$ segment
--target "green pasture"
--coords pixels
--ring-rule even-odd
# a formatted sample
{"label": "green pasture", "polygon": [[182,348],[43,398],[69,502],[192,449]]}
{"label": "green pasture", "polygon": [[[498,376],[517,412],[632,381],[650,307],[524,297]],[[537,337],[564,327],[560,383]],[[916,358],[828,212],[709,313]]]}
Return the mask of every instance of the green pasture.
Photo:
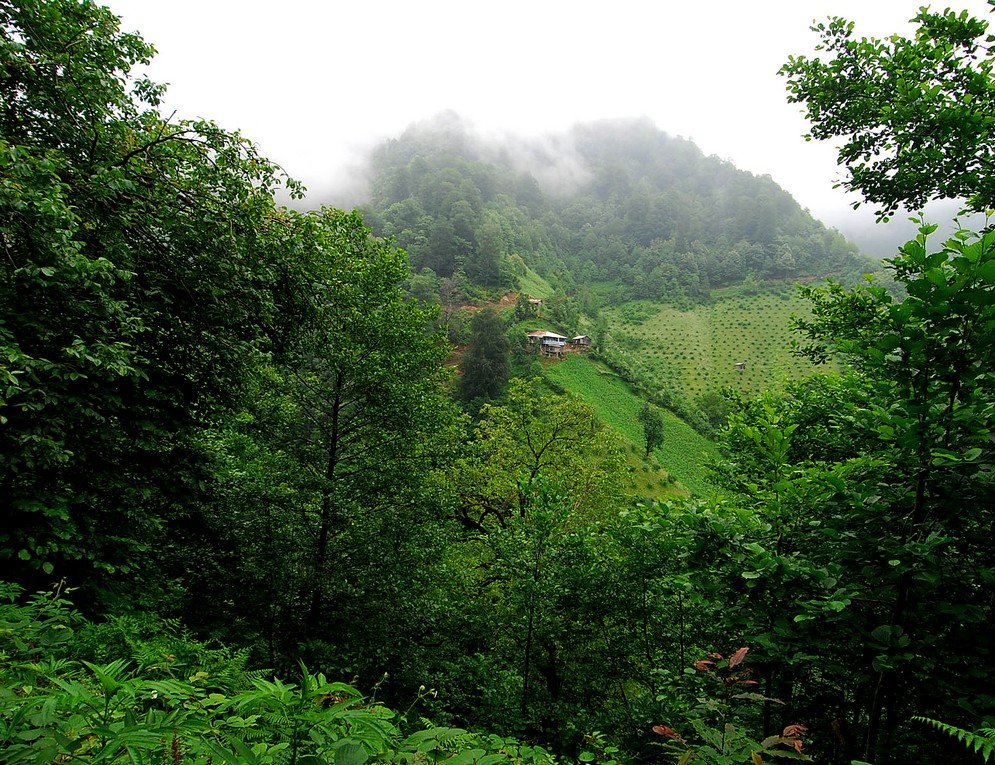
{"label": "green pasture", "polygon": [[541,276],[536,272],[527,266],[525,272],[518,277],[519,290],[532,298],[545,299],[551,297],[554,291],[553,287]]}
{"label": "green pasture", "polygon": [[[815,370],[810,362],[792,355],[789,347],[794,334],[790,328],[792,315],[806,315],[809,303],[793,293],[786,291],[780,294],[718,296],[715,302],[684,311],[672,306],[648,301],[634,301],[607,311],[613,340],[647,376],[695,401],[703,394],[727,386],[745,395],[755,395],[764,390],[778,388],[787,380],[804,378]],[[739,371],[735,366],[745,361],[745,370]]]}
{"label": "green pasture", "polygon": [[[706,481],[705,463],[717,454],[716,446],[670,412],[664,412],[666,428],[663,446],[653,452],[649,461],[642,460],[644,445],[642,427],[636,417],[644,402],[625,382],[604,366],[583,355],[570,355],[565,360],[549,362],[544,371],[549,379],[593,407],[601,419],[623,437],[631,447],[627,452],[630,473],[635,489],[640,495],[658,499],[663,499],[681,494],[681,487],[695,493],[706,493],[711,490]],[[668,473],[680,483],[676,486],[667,480]]]}

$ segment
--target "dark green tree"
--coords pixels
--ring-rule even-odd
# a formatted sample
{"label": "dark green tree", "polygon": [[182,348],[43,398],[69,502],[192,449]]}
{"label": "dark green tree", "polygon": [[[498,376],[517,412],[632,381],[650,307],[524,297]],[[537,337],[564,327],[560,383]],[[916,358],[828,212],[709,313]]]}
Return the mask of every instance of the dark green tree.
{"label": "dark green tree", "polygon": [[204,121],[165,122],[158,110],[163,88],[131,73],[134,67],[148,62],[154,50],[136,35],[122,33],[113,13],[90,2],[32,0],[0,3],[0,214],[0,377],[3,381],[0,397],[0,556],[10,571],[69,577],[74,584],[94,583],[97,570],[123,572],[145,561],[171,528],[178,536],[202,525],[187,509],[205,485],[197,434],[237,404],[250,370],[264,353],[279,354],[300,309],[302,294],[282,245],[284,234],[272,197],[280,175],[244,138]]}
{"label": "dark green tree", "polygon": [[[398,657],[393,650],[412,643],[398,636],[419,629],[417,578],[427,575],[439,547],[436,527],[439,515],[426,487],[432,472],[452,458],[458,415],[445,392],[448,378],[441,365],[450,348],[439,335],[427,332],[436,311],[404,296],[401,285],[407,274],[405,254],[385,241],[373,238],[357,213],[328,210],[291,217],[310,247],[304,267],[313,292],[311,313],[302,319],[283,358],[260,377],[256,403],[225,441],[244,451],[239,438],[249,437],[254,450],[251,456],[268,481],[280,484],[283,496],[235,460],[234,493],[224,524],[236,529],[237,543],[251,569],[237,579],[279,580],[295,585],[279,593],[285,653],[309,640],[312,659],[362,665],[368,672],[385,671]],[[293,552],[283,560],[269,554],[270,546]],[[330,637],[322,626],[332,621],[341,624]],[[273,515],[265,534],[258,535],[264,518]],[[263,507],[277,493],[277,506]],[[269,629],[264,620],[256,629]]]}
{"label": "dark green tree", "polygon": [[498,397],[502,392],[510,374],[510,345],[506,337],[504,323],[495,309],[487,308],[474,316],[471,327],[472,332],[469,345],[461,361],[460,368],[461,373],[458,388],[461,399],[468,403],[476,399],[492,399]]}
{"label": "dark green tree", "polygon": [[646,401],[638,413],[638,418],[643,428],[645,443],[644,459],[648,459],[652,451],[663,444],[664,436],[664,420],[661,412]]}

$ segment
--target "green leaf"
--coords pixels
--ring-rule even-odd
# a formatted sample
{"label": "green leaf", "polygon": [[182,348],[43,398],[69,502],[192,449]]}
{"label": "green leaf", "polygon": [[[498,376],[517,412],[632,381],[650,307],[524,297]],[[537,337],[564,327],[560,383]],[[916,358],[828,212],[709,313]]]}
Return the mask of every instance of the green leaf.
{"label": "green leaf", "polygon": [[334,765],[363,765],[369,757],[369,755],[363,746],[355,743],[346,743],[339,747],[335,750]]}

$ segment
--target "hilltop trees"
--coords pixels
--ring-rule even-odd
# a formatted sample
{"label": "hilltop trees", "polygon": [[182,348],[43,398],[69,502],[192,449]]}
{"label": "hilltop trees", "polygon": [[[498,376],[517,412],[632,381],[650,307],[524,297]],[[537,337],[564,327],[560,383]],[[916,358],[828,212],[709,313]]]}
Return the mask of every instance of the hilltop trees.
{"label": "hilltop trees", "polygon": [[[491,289],[502,284],[515,257],[546,278],[556,290],[569,295],[580,285],[597,280],[623,283],[630,296],[655,299],[680,297],[703,298],[712,287],[738,282],[749,276],[767,280],[855,271],[863,262],[852,245],[817,222],[768,177],[754,177],[715,157],[707,157],[689,141],[668,136],[646,121],[608,122],[577,126],[561,139],[566,150],[554,154],[523,140],[495,146],[478,137],[452,114],[410,128],[399,138],[384,144],[372,155],[373,203],[383,230],[409,250],[413,269],[431,268],[439,277],[462,273],[474,283]],[[533,177],[521,173],[512,157],[527,157],[534,153],[537,166],[575,178],[573,182],[546,197]]]}

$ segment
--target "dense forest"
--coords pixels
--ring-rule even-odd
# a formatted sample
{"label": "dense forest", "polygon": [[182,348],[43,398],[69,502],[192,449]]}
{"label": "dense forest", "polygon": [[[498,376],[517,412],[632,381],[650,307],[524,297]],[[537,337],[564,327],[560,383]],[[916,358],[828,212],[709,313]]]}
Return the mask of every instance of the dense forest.
{"label": "dense forest", "polygon": [[480,139],[456,114],[446,113],[409,128],[400,138],[386,142],[370,157],[371,199],[365,215],[377,234],[393,236],[410,255],[412,271],[439,289],[439,281],[459,274],[475,285],[513,287],[523,264],[546,276],[558,289],[571,294],[580,286],[609,281],[623,298],[707,297],[711,288],[737,283],[748,277],[761,281],[849,273],[869,264],[840,235],[816,221],[768,176],[757,177],[715,157],[706,157],[692,142],[662,133],[648,121],[604,122],[577,126],[568,134],[531,142],[524,139],[501,141]]}
{"label": "dense forest", "polygon": [[[995,232],[988,226],[937,242],[928,223],[886,263],[892,283],[803,285],[811,311],[795,320],[797,351],[825,370],[754,397],[727,392],[703,431],[715,440],[707,487],[655,497],[630,480],[670,438],[680,402],[612,367],[584,367],[635,399],[633,422],[611,422],[560,385],[520,337],[528,283],[547,286],[551,321],[598,324],[603,306],[628,300],[706,301],[715,287],[851,274],[865,263],[852,246],[811,218],[769,178],[751,176],[644,122],[579,126],[557,146],[489,146],[448,115],[382,146],[372,159],[372,201],[360,211],[287,209],[273,195],[304,193],[245,138],[210,121],[179,121],[159,113],[164,87],[136,74],[155,51],[108,10],[86,0],[0,0],[0,561],[0,762],[340,765],[377,763],[753,763],[790,759],[834,763],[970,762],[995,757],[995,637],[995,440]],[[963,198],[976,211],[993,209],[995,82],[984,20],[922,10],[913,39],[859,40],[844,19],[820,25],[821,57],[790,59],[782,70],[791,100],[805,105],[815,139],[837,138],[845,185],[885,214],[932,199]],[[475,299],[462,353],[454,360],[447,310]]]}

